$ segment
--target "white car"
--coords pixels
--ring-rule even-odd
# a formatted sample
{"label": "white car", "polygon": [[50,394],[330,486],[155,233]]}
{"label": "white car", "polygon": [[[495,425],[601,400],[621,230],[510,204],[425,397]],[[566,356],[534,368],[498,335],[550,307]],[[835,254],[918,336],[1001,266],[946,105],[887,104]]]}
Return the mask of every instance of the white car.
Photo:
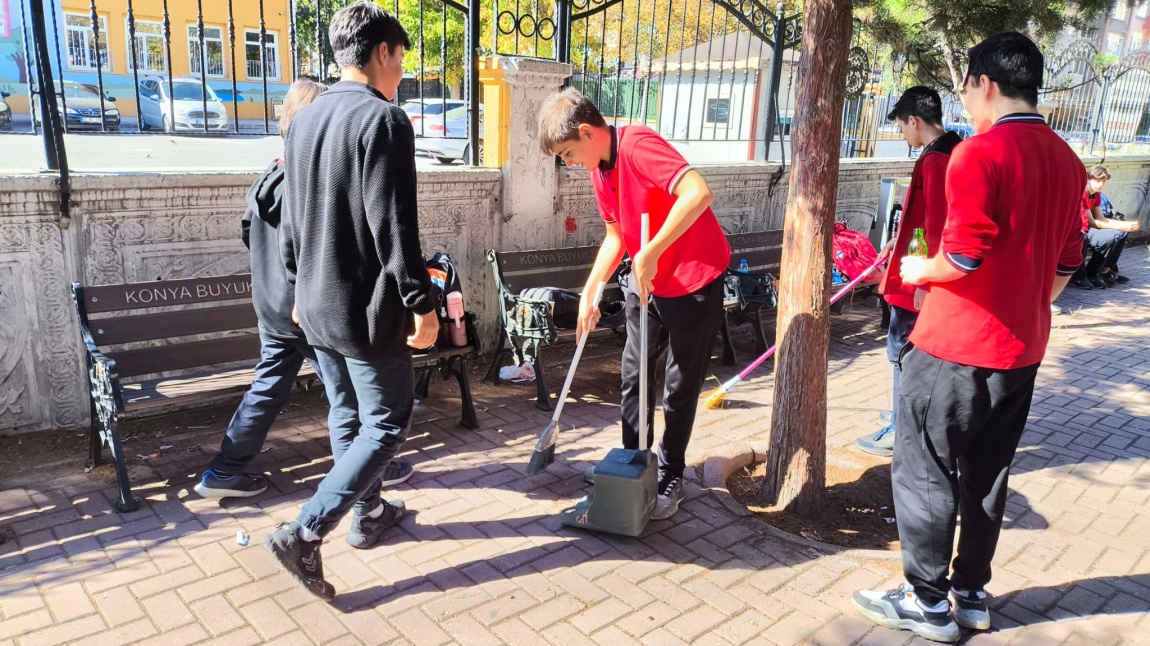
{"label": "white car", "polygon": [[[140,82],[140,105],[139,116],[141,130],[161,129],[166,132],[190,131],[204,131],[206,121],[208,132],[227,132],[229,125],[229,119],[224,104],[210,87],[193,77],[179,77],[171,80],[171,89],[167,76],[150,76]],[[205,91],[207,112],[205,113]]]}
{"label": "white car", "polygon": [[422,119],[429,117],[440,116],[445,112],[468,105],[465,101],[460,100],[436,98],[426,98],[424,99],[414,99],[403,103],[400,107],[407,113],[417,137],[427,136],[426,127],[421,124]]}
{"label": "white car", "polygon": [[[469,163],[468,113],[467,106],[463,105],[449,110],[445,114],[446,120],[441,116],[429,116],[424,119],[424,136],[415,138],[415,148],[417,154],[426,154],[441,164],[450,164],[457,160]],[[479,152],[481,161],[483,152],[482,139],[482,128],[483,110],[480,106],[480,143]]]}

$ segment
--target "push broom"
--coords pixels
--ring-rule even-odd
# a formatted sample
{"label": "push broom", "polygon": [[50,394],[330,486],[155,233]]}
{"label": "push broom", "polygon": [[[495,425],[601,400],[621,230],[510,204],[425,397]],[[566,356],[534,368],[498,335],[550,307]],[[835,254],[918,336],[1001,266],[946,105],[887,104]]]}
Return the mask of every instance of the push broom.
{"label": "push broom", "polygon": [[[760,356],[753,361],[739,373],[708,394],[703,402],[708,409],[715,409],[720,407],[727,394],[752,372],[775,353],[777,345],[773,345]],[[886,261],[886,257],[880,258],[865,271],[849,282],[839,291],[832,296],[829,303],[832,305],[842,298]]]}
{"label": "push broom", "polygon": [[[543,471],[554,462],[555,452],[559,431],[559,420],[579,361],[583,352],[590,330],[586,330],[579,340],[564,383],[561,393],[550,422],[540,435],[527,468],[527,475],[535,475]],[[593,302],[597,307],[605,289],[605,283],[599,282],[595,288]]]}

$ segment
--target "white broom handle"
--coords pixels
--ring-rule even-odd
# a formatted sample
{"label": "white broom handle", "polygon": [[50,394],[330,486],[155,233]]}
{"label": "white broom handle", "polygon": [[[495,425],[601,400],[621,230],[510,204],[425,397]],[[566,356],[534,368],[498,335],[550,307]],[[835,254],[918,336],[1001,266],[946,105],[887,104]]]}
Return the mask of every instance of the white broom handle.
{"label": "white broom handle", "polygon": [[[639,414],[639,446],[641,451],[648,451],[647,443],[649,423],[648,413],[648,301],[646,297],[640,294],[640,356],[639,379],[639,397],[640,401]],[[640,250],[645,248],[649,240],[649,214],[644,212],[641,216],[641,239]],[[641,294],[646,291],[640,282],[637,291]]]}
{"label": "white broom handle", "polygon": [[[591,330],[585,330],[583,335],[579,340],[571,363],[554,413],[552,419],[553,422],[558,422],[566,399],[573,381],[573,378]],[[593,307],[598,307],[605,289],[605,283],[600,281],[595,288],[594,297],[592,301]]]}

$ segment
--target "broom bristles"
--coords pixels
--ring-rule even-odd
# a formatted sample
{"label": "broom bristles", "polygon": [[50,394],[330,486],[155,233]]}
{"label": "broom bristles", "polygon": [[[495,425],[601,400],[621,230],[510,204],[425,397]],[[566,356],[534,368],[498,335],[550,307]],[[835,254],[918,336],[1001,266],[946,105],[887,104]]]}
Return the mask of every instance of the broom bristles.
{"label": "broom bristles", "polygon": [[705,407],[709,409],[716,409],[721,407],[726,395],[726,392],[722,387],[711,390],[707,395],[704,401]]}

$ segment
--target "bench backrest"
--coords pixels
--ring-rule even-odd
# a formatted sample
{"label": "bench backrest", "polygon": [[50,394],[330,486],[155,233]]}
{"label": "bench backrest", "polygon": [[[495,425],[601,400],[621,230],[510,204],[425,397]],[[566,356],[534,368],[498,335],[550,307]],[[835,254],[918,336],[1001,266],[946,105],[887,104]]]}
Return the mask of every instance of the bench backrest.
{"label": "bench backrest", "polygon": [[781,259],[783,236],[783,230],[771,230],[760,232],[733,234],[726,235],[731,251],[730,266],[731,270],[737,270],[742,259],[746,259],[751,273],[768,273],[778,277]]}
{"label": "bench backrest", "polygon": [[[504,284],[508,291],[517,295],[525,289],[536,287],[557,287],[581,293],[599,250],[598,244],[564,249],[497,252],[491,252],[491,257],[495,259]],[[618,270],[609,279],[604,296],[621,301],[622,293],[618,286]]]}
{"label": "bench backrest", "polygon": [[[86,325],[94,343],[104,354],[117,362],[117,375],[122,378],[253,360],[260,356],[260,340],[256,332],[257,318],[251,303],[250,273],[237,275],[100,286],[73,285],[74,296],[82,323]],[[207,339],[194,339],[200,335],[241,331],[241,333]],[[164,345],[139,347],[140,342],[162,340],[173,341]],[[199,306],[165,311],[153,309],[170,306]]]}

